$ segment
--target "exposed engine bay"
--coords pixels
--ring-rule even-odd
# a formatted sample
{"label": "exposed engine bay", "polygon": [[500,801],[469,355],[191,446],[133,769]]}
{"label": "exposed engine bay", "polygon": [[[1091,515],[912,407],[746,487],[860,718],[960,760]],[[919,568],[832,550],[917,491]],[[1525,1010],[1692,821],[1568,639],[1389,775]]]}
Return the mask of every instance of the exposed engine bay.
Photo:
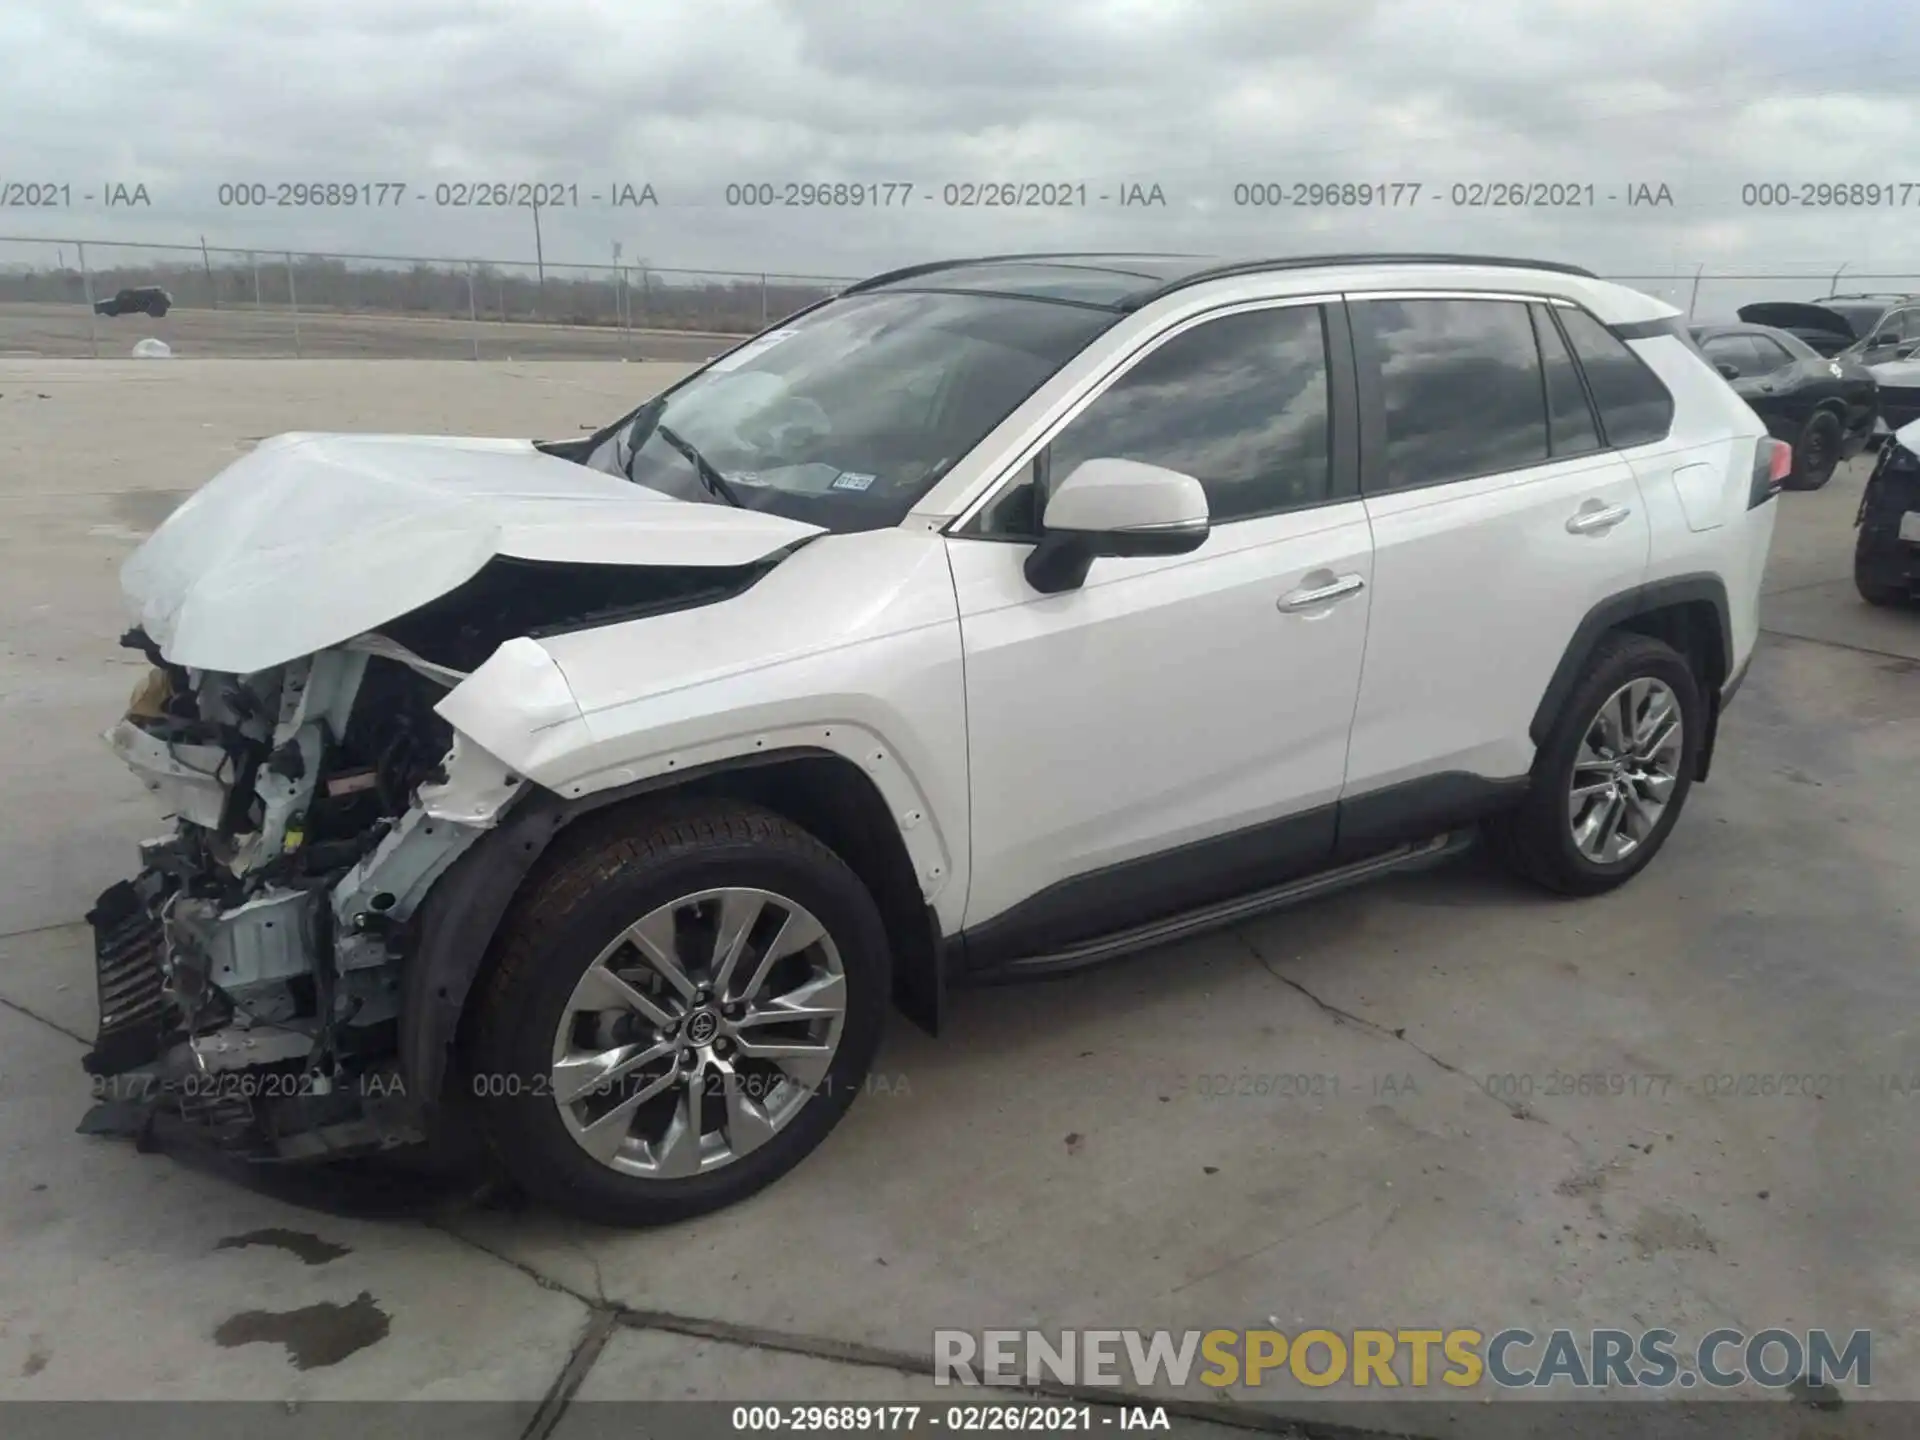
{"label": "exposed engine bay", "polygon": [[422,1140],[420,1098],[405,1095],[396,1061],[403,971],[413,946],[415,914],[433,884],[531,785],[436,713],[436,704],[507,639],[596,626],[721,599],[747,586],[764,568],[573,565],[496,557],[460,587],[366,635],[249,675],[174,665],[141,627],[122,637],[152,663],[124,717],[104,738],[175,818],[172,833],[143,843],[141,873],[106,890],[88,917],[95,931],[101,1015],[97,1044],[84,1063],[120,1120],[172,1110],[228,1149],[259,1159],[300,1160],[389,1148]]}

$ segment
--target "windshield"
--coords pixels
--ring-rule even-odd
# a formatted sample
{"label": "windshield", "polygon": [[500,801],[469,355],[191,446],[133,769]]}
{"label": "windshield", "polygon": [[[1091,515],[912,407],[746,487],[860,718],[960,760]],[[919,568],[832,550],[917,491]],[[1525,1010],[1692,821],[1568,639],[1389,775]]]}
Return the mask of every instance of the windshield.
{"label": "windshield", "polygon": [[1829,301],[1823,303],[1823,307],[1840,315],[1848,323],[1855,337],[1865,337],[1887,307],[1885,303],[1879,302],[1868,303]]}
{"label": "windshield", "polygon": [[893,292],[844,297],[754,339],[695,374],[601,442],[586,463],[679,499],[771,511],[839,532],[895,526],[937,480],[1042,383],[1118,317],[1111,311],[1039,300],[996,296]]}

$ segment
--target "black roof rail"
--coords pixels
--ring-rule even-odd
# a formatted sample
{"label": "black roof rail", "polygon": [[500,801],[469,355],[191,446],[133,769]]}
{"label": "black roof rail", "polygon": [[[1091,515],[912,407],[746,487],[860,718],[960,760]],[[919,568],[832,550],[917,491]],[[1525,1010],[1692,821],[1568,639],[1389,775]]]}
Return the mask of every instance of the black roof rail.
{"label": "black roof rail", "polygon": [[1471,266],[1540,270],[1594,279],[1600,278],[1588,269],[1564,263],[1512,257],[1442,253],[1346,253],[1236,261],[1196,271],[1129,300],[1127,308],[1138,308],[1166,294],[1206,281],[1271,271],[1341,266],[1393,264]]}
{"label": "black roof rail", "polygon": [[1091,252],[1087,251],[1010,253],[947,259],[903,267],[866,278],[846,287],[839,293],[843,295],[857,293],[900,281],[948,270],[986,264],[1055,260],[1196,259],[1205,258],[1181,252],[1157,252],[1133,250],[1116,252]]}

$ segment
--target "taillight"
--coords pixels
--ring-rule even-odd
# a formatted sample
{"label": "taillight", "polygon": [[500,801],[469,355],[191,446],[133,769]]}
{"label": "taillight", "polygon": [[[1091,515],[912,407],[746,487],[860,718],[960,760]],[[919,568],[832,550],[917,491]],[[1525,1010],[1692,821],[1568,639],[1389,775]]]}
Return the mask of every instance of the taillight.
{"label": "taillight", "polygon": [[1792,448],[1784,442],[1770,437],[1759,439],[1753,469],[1749,500],[1749,509],[1759,506],[1779,494],[1792,468]]}

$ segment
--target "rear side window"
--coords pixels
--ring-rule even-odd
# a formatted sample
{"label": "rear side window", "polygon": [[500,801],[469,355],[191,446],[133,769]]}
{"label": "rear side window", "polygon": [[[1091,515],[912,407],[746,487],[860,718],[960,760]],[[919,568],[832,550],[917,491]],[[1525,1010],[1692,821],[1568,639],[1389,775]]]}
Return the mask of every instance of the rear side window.
{"label": "rear side window", "polygon": [[1606,443],[1614,447],[1630,447],[1664,439],[1672,426],[1674,401],[1660,380],[1630,348],[1585,311],[1558,306],[1556,312],[1580,363],[1599,413]]}
{"label": "rear side window", "polygon": [[1549,454],[1545,379],[1527,303],[1518,301],[1444,299],[1370,300],[1358,306],[1363,345],[1369,345],[1376,360],[1385,433],[1384,466],[1373,464],[1368,488],[1376,492],[1440,484],[1544,463]]}
{"label": "rear side window", "polygon": [[1552,455],[1557,458],[1587,453],[1600,448],[1600,438],[1581,378],[1568,348],[1545,306],[1530,307],[1543,362]]}

